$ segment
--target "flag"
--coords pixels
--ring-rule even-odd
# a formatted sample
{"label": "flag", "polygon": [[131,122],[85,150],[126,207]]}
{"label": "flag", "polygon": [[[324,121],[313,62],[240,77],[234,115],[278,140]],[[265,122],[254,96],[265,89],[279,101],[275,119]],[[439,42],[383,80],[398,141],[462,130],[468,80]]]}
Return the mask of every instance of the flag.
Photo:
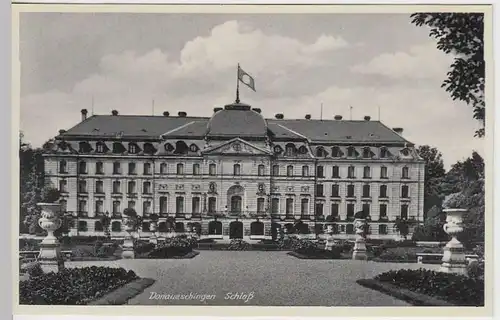
{"label": "flag", "polygon": [[242,69],[238,66],[238,77],[239,81],[240,81],[246,85],[254,91],[256,91],[255,87],[255,83],[253,77],[252,77]]}

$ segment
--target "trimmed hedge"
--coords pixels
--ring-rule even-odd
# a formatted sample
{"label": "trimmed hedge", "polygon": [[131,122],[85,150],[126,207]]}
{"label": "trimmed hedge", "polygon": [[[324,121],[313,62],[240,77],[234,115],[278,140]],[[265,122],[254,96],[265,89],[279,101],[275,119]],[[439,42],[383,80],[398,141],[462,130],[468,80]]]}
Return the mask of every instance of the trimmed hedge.
{"label": "trimmed hedge", "polygon": [[464,306],[484,306],[484,279],[469,277],[461,275],[439,272],[423,269],[413,270],[403,269],[401,270],[395,270],[383,273],[375,277],[375,280],[389,283],[393,285],[419,293],[442,299],[454,304]]}

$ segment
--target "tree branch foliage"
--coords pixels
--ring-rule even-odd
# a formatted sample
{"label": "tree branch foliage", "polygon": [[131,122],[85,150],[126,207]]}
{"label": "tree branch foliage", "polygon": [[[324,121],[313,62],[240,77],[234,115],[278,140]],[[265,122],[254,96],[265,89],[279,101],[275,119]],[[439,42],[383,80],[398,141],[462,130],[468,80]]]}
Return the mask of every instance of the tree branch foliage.
{"label": "tree branch foliage", "polygon": [[485,103],[484,96],[485,74],[484,47],[484,14],[480,13],[416,13],[411,15],[412,23],[418,26],[427,25],[430,29],[429,36],[438,40],[436,48],[448,54],[452,53],[455,57],[454,61],[442,85],[454,100],[464,101],[473,108],[473,118],[482,122],[482,128],[476,131],[475,136],[483,137],[485,133]]}

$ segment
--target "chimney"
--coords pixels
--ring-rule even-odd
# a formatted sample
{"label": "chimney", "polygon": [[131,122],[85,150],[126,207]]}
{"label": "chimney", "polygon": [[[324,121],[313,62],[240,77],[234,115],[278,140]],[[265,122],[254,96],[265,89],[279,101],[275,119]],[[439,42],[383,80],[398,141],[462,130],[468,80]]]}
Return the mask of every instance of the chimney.
{"label": "chimney", "polygon": [[259,108],[254,108],[252,109],[255,113],[256,112],[260,114],[261,113],[261,109]]}
{"label": "chimney", "polygon": [[164,111],[163,114],[163,116],[168,117],[169,117],[169,112],[168,111]]}
{"label": "chimney", "polygon": [[364,119],[366,121],[370,121],[371,119],[371,117],[369,116],[365,116]]}
{"label": "chimney", "polygon": [[305,119],[309,120],[310,118],[311,120],[311,115],[310,114],[306,114],[305,117]]}
{"label": "chimney", "polygon": [[337,120],[342,120],[343,117],[340,115],[335,115],[334,119]]}
{"label": "chimney", "polygon": [[59,134],[64,134],[66,131],[67,130],[61,129],[59,130]]}
{"label": "chimney", "polygon": [[219,111],[223,110],[223,108],[221,107],[217,107],[213,109],[214,113],[215,113]]}
{"label": "chimney", "polygon": [[179,117],[186,117],[187,115],[187,113],[183,111],[179,111],[178,114]]}
{"label": "chimney", "polygon": [[284,117],[285,116],[281,113],[279,113],[275,115],[275,118],[278,119],[283,119]]}
{"label": "chimney", "polygon": [[117,116],[119,114],[117,110],[112,110],[112,112],[111,112],[113,116]]}
{"label": "chimney", "polygon": [[81,117],[82,121],[85,121],[87,118],[87,113],[88,113],[87,109],[82,109],[81,112]]}
{"label": "chimney", "polygon": [[403,128],[397,127],[392,129],[394,130],[393,131],[399,135],[402,135],[403,131]]}

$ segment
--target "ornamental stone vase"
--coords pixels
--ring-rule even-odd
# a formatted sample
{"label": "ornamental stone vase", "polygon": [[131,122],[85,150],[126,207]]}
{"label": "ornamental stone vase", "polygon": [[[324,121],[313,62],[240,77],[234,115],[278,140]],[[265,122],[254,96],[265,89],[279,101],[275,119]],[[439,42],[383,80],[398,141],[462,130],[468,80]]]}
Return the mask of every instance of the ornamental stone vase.
{"label": "ornamental stone vase", "polygon": [[326,238],[325,249],[331,251],[332,250],[334,246],[333,227],[330,225],[328,225],[325,233],[326,235],[325,240]]}
{"label": "ornamental stone vase", "polygon": [[57,272],[64,268],[64,260],[61,252],[59,240],[54,236],[54,232],[61,227],[62,223],[60,216],[60,204],[56,203],[39,203],[37,204],[41,209],[41,217],[38,222],[39,226],[43,229],[47,231],[47,236],[42,241],[40,245],[40,250],[38,258],[42,269],[45,272]]}
{"label": "ornamental stone vase", "polygon": [[466,275],[467,273],[467,264],[463,245],[457,238],[458,235],[463,232],[463,215],[469,210],[465,209],[445,209],[443,210],[446,214],[446,222],[443,227],[444,231],[452,237],[452,238],[446,245],[443,250],[442,264],[440,270],[441,272],[454,273]]}
{"label": "ornamental stone vase", "polygon": [[151,235],[149,239],[149,242],[155,244],[159,243],[158,242],[157,228],[158,229],[157,221],[151,221],[150,226]]}
{"label": "ornamental stone vase", "polygon": [[365,228],[366,220],[364,219],[359,218],[354,220],[354,226],[356,229],[356,237],[352,258],[354,260],[367,260],[366,247],[366,237]]}
{"label": "ornamental stone vase", "polygon": [[122,222],[125,227],[125,231],[126,233],[122,247],[122,258],[125,259],[135,259],[134,240],[132,232],[134,231],[134,223],[135,223],[133,218],[125,215],[123,215]]}

